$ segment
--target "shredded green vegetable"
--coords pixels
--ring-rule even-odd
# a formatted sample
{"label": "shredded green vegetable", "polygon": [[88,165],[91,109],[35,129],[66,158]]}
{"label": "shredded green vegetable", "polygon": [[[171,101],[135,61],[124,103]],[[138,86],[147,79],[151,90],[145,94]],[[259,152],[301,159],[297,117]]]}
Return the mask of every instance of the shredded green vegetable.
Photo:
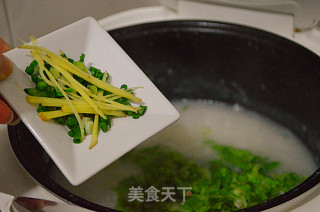
{"label": "shredded green vegetable", "polygon": [[[167,147],[154,146],[127,154],[142,171],[141,175],[136,176],[132,176],[123,180],[116,189],[118,194],[117,209],[124,211],[191,211],[195,212],[210,211],[234,211],[253,206],[280,195],[290,190],[305,179],[294,173],[289,173],[273,174],[274,169],[279,166],[279,162],[271,162],[267,159],[253,154],[249,151],[216,144],[212,141],[207,141],[206,144],[219,154],[219,158],[211,161],[209,167],[202,166],[187,158],[183,154],[171,150]],[[141,186],[145,192],[151,186],[153,186],[161,191],[161,187],[175,187],[174,201],[169,200],[163,201],[128,201],[129,188]],[[185,195],[185,203],[183,200],[183,194],[179,187],[192,187],[191,195]]]}

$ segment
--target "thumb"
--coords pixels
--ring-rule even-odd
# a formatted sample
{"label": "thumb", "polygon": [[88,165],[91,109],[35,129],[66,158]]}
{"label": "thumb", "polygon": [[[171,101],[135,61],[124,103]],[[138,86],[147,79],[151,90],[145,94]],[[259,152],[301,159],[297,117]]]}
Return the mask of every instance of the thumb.
{"label": "thumb", "polygon": [[7,59],[4,55],[0,54],[0,80],[3,80],[7,78],[12,72],[12,69],[13,71],[12,65],[8,58]]}
{"label": "thumb", "polygon": [[0,124],[6,124],[11,122],[13,118],[13,113],[12,111],[7,105],[4,101],[0,100]]}
{"label": "thumb", "polygon": [[1,96],[0,97],[0,124],[6,124],[13,125],[17,124],[20,120],[18,117],[11,109],[3,100]]}

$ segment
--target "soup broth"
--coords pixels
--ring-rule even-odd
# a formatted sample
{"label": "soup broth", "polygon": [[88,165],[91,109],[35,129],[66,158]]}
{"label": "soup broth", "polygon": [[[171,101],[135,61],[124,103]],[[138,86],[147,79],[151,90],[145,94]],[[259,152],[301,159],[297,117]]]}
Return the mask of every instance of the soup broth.
{"label": "soup broth", "polygon": [[[214,140],[217,144],[228,145],[238,148],[250,150],[254,154],[266,157],[273,161],[279,161],[281,165],[277,168],[276,172],[294,172],[302,176],[308,176],[314,172],[317,167],[311,155],[303,144],[292,132],[276,123],[254,112],[245,109],[238,105],[231,106],[226,104],[209,100],[190,100],[185,99],[172,102],[181,115],[181,118],[175,123],[143,143],[136,148],[139,149],[155,145],[169,146],[172,150],[183,153],[186,157],[193,158],[195,162],[205,166],[217,156],[212,150],[202,143],[207,140]],[[81,185],[75,187],[68,183],[59,170],[55,167],[50,170],[50,176],[61,185],[70,191],[77,195],[95,203],[108,207],[115,208],[116,204],[117,195],[113,190],[122,179],[139,173],[139,169],[124,155],[120,160],[118,160]],[[99,148],[98,144],[95,148]]]}

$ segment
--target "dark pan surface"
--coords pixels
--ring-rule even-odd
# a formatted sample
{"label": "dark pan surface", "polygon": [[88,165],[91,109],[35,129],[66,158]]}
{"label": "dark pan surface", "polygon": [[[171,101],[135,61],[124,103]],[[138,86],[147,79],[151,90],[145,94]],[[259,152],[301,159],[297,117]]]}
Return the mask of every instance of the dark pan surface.
{"label": "dark pan surface", "polygon": [[[198,99],[211,99],[223,101],[229,103],[237,103],[249,109],[259,112],[283,125],[293,131],[306,145],[314,157],[315,161],[319,163],[320,149],[319,139],[320,115],[318,111],[320,107],[320,81],[319,77],[320,69],[320,58],[303,47],[275,35],[254,29],[231,24],[199,21],[176,21],[174,22],[163,22],[140,25],[115,30],[109,32],[113,37],[164,94],[169,99],[189,98]],[[49,165],[54,166],[44,151],[22,122],[16,126],[8,128],[12,147],[19,161],[35,180],[51,192],[69,202],[97,211],[114,211],[83,199],[67,191],[48,176]],[[310,189],[320,181],[319,169],[302,184],[292,190],[274,199],[254,207],[243,210],[245,211],[258,211],[270,208],[292,199]]]}

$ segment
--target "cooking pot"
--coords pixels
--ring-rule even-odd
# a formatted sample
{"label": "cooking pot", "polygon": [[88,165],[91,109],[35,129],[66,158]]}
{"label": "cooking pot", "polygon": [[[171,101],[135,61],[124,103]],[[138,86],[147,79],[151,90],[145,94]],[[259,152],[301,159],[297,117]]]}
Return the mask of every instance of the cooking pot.
{"label": "cooking pot", "polygon": [[[236,103],[246,108],[257,112],[279,123],[293,132],[301,140],[311,153],[316,163],[319,163],[320,149],[320,77],[320,58],[315,54],[300,45],[270,33],[247,27],[225,23],[202,21],[171,21],[145,24],[117,29],[109,32],[112,36],[155,84],[168,99],[180,99],[184,98],[199,99],[213,99],[232,104]],[[29,174],[40,184],[51,192],[64,200],[95,211],[113,211],[113,210],[89,201],[69,191],[49,176],[50,167],[55,166],[22,122],[18,126],[8,127],[11,145],[19,161]],[[316,187],[320,180],[318,168],[309,178],[292,190],[271,200],[250,208],[245,209],[242,211],[259,211],[274,208],[302,196]]]}

